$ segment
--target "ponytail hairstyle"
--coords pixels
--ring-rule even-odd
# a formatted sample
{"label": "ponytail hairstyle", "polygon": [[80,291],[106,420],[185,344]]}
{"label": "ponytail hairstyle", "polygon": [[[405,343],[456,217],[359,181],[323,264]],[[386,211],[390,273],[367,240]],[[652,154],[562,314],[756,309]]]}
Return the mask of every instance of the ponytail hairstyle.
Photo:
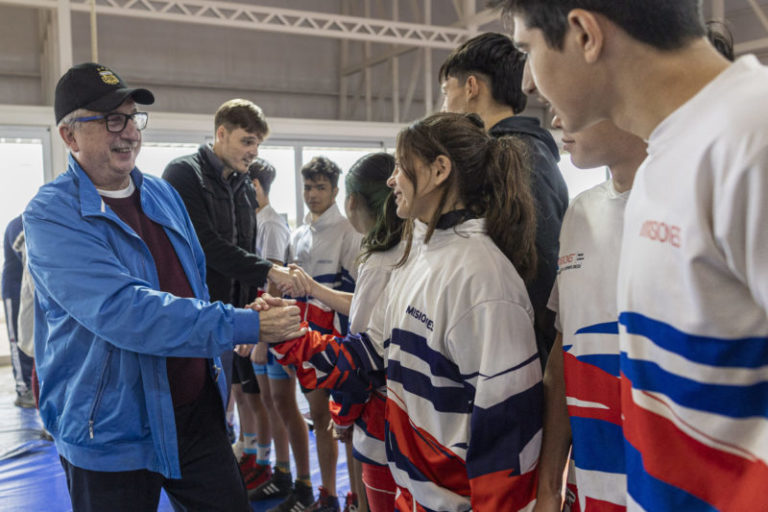
{"label": "ponytail hairstyle", "polygon": [[[427,164],[433,163],[442,154],[451,161],[452,171],[442,186],[443,190],[437,209],[428,224],[425,243],[429,241],[453,191],[472,216],[485,219],[486,233],[513,264],[520,275],[527,281],[535,275],[536,265],[535,235],[536,231],[535,205],[530,189],[530,171],[528,154],[523,142],[513,137],[492,138],[485,132],[483,121],[475,114],[437,113],[416,122],[401,131],[397,138],[397,158],[402,171],[418,191],[415,164],[417,159]],[[408,259],[412,241],[412,230],[408,229],[406,250],[400,266]],[[448,205],[449,209],[456,209],[456,205]]]}
{"label": "ponytail hairstyle", "polygon": [[363,238],[361,261],[365,261],[372,253],[386,251],[398,244],[401,240],[404,221],[396,216],[396,206],[392,191],[387,185],[387,181],[395,169],[395,160],[393,156],[385,152],[367,154],[355,162],[348,172],[345,178],[345,184],[348,196],[354,195],[361,200],[368,212],[375,221],[374,225]]}
{"label": "ponytail hairstyle", "polygon": [[735,58],[734,49],[734,40],[731,32],[727,25],[723,22],[715,20],[706,21],[706,27],[707,37],[710,42],[720,54],[728,60],[733,62]]}

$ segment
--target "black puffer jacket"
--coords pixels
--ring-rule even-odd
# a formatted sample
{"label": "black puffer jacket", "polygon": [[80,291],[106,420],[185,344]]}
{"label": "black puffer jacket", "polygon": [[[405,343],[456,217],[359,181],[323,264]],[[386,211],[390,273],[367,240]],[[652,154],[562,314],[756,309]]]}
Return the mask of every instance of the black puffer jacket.
{"label": "black puffer jacket", "polygon": [[257,205],[254,190],[246,174],[233,172],[226,181],[222,179],[223,164],[208,145],[202,145],[196,153],[175,159],[166,166],[163,176],[179,193],[185,204],[205,254],[207,274],[206,279],[212,301],[218,300],[241,307],[248,303],[254,297],[255,288],[263,285],[272,263],[256,255],[255,245],[257,228],[255,213]]}
{"label": "black puffer jacket", "polygon": [[527,289],[535,314],[535,331],[540,354],[545,362],[555,338],[554,315],[546,306],[556,277],[560,227],[569,202],[567,186],[558,167],[559,153],[557,145],[550,133],[541,127],[538,120],[530,117],[514,116],[502,120],[492,127],[489,132],[493,137],[515,136],[526,142],[531,152],[532,166],[531,185],[537,208],[537,223],[536,246],[538,257],[538,268],[536,278],[527,284]]}

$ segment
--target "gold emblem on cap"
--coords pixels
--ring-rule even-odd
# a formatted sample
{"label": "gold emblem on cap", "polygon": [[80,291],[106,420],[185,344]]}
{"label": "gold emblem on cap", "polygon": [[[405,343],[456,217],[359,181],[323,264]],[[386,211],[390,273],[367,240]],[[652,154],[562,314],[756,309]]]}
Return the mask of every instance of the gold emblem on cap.
{"label": "gold emblem on cap", "polygon": [[115,85],[119,84],[119,80],[113,72],[107,68],[101,67],[99,71],[100,76],[103,82],[109,85]]}

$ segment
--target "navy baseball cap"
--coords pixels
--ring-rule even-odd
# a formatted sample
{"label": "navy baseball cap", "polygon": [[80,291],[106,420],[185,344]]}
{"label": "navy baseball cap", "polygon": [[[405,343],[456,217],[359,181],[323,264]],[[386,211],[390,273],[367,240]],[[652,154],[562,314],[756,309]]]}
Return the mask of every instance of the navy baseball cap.
{"label": "navy baseball cap", "polygon": [[58,81],[55,91],[55,116],[57,125],[67,114],[81,108],[98,112],[109,112],[120,106],[129,96],[137,103],[147,105],[154,103],[154,96],[149,90],[142,88],[129,88],[123,80],[113,71],[107,67],[96,63],[84,63],[71,67]]}

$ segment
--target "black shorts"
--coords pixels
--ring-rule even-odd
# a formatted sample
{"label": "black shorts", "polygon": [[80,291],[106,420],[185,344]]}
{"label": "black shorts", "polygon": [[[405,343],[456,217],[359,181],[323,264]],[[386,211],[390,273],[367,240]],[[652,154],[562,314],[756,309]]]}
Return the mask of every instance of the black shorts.
{"label": "black shorts", "polygon": [[235,353],[233,359],[232,384],[241,384],[244,393],[253,394],[260,394],[260,389],[253,368],[252,363],[248,357],[243,357]]}

